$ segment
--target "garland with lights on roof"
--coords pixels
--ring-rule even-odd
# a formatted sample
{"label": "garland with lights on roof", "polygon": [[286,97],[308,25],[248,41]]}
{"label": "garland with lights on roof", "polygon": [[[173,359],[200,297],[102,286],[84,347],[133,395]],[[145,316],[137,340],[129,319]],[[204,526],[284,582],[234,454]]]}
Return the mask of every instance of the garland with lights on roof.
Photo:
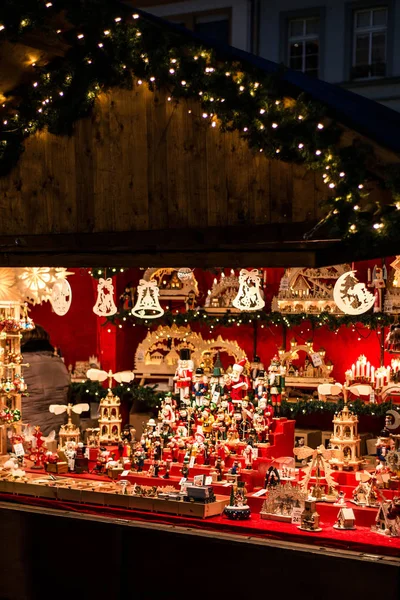
{"label": "garland with lights on roof", "polygon": [[[253,150],[263,152],[266,156],[300,164],[323,171],[325,184],[333,191],[327,207],[328,215],[319,225],[327,223],[344,238],[362,238],[370,244],[381,238],[390,239],[396,237],[400,220],[400,203],[384,206],[368,205],[367,184],[372,168],[378,165],[371,148],[359,145],[340,146],[341,129],[330,119],[326,118],[323,107],[301,94],[294,98],[286,98],[279,90],[279,75],[269,76],[245,61],[238,62],[204,47],[190,35],[171,26],[132,12],[128,6],[109,0],[70,3],[66,0],[21,1],[16,11],[13,1],[9,0],[0,8],[0,38],[23,42],[26,29],[35,27],[35,33],[45,32],[48,41],[60,38],[71,47],[63,58],[57,57],[44,66],[33,66],[32,81],[9,93],[10,102],[4,103],[0,121],[0,174],[8,173],[16,163],[23,149],[23,142],[28,136],[46,128],[54,134],[71,133],[75,121],[87,115],[100,93],[117,86],[128,88],[147,82],[151,90],[161,88],[169,90],[169,101],[196,99],[200,107],[197,117],[213,127],[239,131]],[[384,184],[396,194],[400,192],[397,169]],[[66,28],[60,30],[58,20],[63,14],[69,20]],[[19,98],[19,103],[14,105],[11,95]],[[381,172],[386,172],[386,165],[379,165]]]}
{"label": "garland with lights on roof", "polygon": [[398,320],[396,316],[383,313],[369,313],[356,316],[348,315],[336,315],[326,312],[315,314],[307,314],[303,313],[289,314],[277,312],[268,313],[261,311],[251,312],[231,313],[230,311],[218,316],[212,315],[203,310],[178,313],[167,311],[159,318],[150,320],[136,318],[132,315],[130,310],[122,310],[107,318],[104,325],[112,324],[122,327],[124,323],[130,323],[136,325],[150,326],[156,324],[183,326],[192,323],[198,323],[212,328],[221,326],[226,327],[245,325],[256,322],[260,323],[262,327],[274,325],[282,325],[290,328],[301,325],[305,322],[310,322],[312,329],[325,326],[334,331],[343,326],[349,327],[358,324],[371,329],[376,330],[382,327],[387,327]]}

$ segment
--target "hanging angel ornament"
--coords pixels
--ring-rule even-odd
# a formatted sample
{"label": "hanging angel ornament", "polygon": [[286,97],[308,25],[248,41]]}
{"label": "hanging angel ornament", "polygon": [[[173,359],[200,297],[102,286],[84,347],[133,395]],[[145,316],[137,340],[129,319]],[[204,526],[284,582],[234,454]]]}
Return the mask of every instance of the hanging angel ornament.
{"label": "hanging angel ornament", "polygon": [[51,295],[50,302],[55,313],[60,316],[64,316],[69,310],[71,305],[72,299],[72,290],[68,280],[64,279],[60,279],[54,283]]}
{"label": "hanging angel ornament", "polygon": [[165,313],[159,302],[159,289],[156,282],[152,280],[148,281],[141,279],[137,289],[138,295],[136,303],[131,312],[135,317],[151,319],[160,317]]}
{"label": "hanging angel ornament", "polygon": [[117,383],[129,383],[134,380],[135,374],[131,371],[124,371],[116,373],[112,373],[112,371],[106,371],[98,369],[93,368],[88,370],[86,374],[88,379],[93,381],[97,381],[104,382],[108,377],[108,387],[111,388],[112,384],[113,377]]}
{"label": "hanging angel ornament", "polygon": [[53,404],[49,406],[49,412],[53,414],[58,415],[62,414],[67,411],[68,421],[68,425],[72,425],[72,412],[79,415],[83,412],[90,411],[90,406],[86,403],[82,403],[74,405],[68,403],[67,405]]}
{"label": "hanging angel ornament", "polygon": [[93,308],[93,312],[98,316],[103,317],[107,317],[113,315],[117,312],[117,308],[114,302],[114,288],[111,278],[104,279],[100,278],[98,283],[97,290],[98,295],[95,306]]}
{"label": "hanging angel ornament", "polygon": [[257,269],[250,270],[242,269],[239,275],[239,289],[237,295],[232,302],[232,305],[236,308],[243,311],[253,311],[260,310],[266,305],[261,293],[261,279]]}

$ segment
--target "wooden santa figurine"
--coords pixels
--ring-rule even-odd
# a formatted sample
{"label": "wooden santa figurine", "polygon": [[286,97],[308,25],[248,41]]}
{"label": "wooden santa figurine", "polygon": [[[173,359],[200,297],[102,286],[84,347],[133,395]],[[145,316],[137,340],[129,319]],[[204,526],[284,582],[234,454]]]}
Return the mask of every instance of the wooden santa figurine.
{"label": "wooden santa figurine", "polygon": [[166,424],[172,427],[175,423],[176,419],[175,412],[173,405],[172,397],[167,395],[164,400],[160,411],[159,418],[161,420],[162,424]]}
{"label": "wooden santa figurine", "polygon": [[243,374],[245,364],[247,360],[243,359],[233,365],[232,371],[228,377],[226,382],[226,386],[227,390],[231,397],[232,401],[241,401],[247,393],[247,391],[251,386],[249,378]]}
{"label": "wooden santa figurine", "polygon": [[175,393],[179,393],[180,397],[180,401],[182,402],[189,397],[193,376],[194,364],[190,357],[190,349],[186,348],[180,350],[180,357],[174,378],[175,384]]}

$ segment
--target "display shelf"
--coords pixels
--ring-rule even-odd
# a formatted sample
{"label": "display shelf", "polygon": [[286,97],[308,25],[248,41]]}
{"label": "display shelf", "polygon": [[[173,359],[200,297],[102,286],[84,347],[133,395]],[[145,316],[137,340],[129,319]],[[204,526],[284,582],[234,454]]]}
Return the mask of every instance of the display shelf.
{"label": "display shelf", "polygon": [[111,516],[129,521],[140,521],[144,523],[160,523],[190,527],[197,531],[210,531],[221,534],[233,533],[241,536],[294,542],[318,547],[348,549],[377,556],[399,556],[400,550],[400,538],[391,538],[372,532],[368,524],[375,513],[374,509],[361,509],[356,513],[363,511],[366,516],[363,525],[357,525],[355,530],[343,532],[334,529],[333,525],[339,510],[336,506],[323,509],[320,503],[317,508],[321,516],[320,523],[323,531],[316,533],[308,533],[298,530],[296,525],[264,519],[252,509],[251,519],[246,521],[231,521],[222,515],[201,519],[186,515],[170,515],[154,512],[148,512],[137,509],[130,509],[113,506],[96,506],[92,504],[79,504],[70,500],[62,500],[25,496],[3,492],[0,496],[0,502],[19,503],[23,505],[57,509],[62,513],[68,510],[96,517]]}

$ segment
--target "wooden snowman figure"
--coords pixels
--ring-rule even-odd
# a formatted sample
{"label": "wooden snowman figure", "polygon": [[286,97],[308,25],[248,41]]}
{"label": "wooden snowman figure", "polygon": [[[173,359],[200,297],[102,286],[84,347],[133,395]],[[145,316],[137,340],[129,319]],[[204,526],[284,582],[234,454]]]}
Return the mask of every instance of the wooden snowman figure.
{"label": "wooden snowman figure", "polygon": [[242,359],[233,365],[231,374],[228,377],[226,383],[226,387],[229,394],[233,402],[242,401],[248,390],[251,386],[250,384],[250,380],[247,376],[243,375],[244,367],[246,363],[246,359]]}
{"label": "wooden snowman figure", "polygon": [[180,350],[180,357],[174,378],[175,384],[175,393],[179,393],[180,397],[180,401],[183,403],[185,399],[189,398],[190,393],[190,389],[192,384],[194,365],[193,361],[190,358],[190,349],[186,348]]}
{"label": "wooden snowman figure", "polygon": [[270,365],[268,369],[268,377],[270,400],[274,409],[276,406],[276,414],[280,415],[281,398],[285,388],[285,376],[284,378],[285,369],[286,368],[282,367],[279,359],[277,355],[275,355],[272,360]]}

